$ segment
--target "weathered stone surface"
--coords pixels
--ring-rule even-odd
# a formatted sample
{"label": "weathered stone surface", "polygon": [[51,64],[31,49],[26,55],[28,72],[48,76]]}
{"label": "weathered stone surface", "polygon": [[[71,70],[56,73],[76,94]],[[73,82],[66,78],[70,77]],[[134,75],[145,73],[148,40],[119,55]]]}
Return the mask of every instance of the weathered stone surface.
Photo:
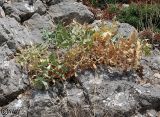
{"label": "weathered stone surface", "polygon": [[0,0],[0,6],[2,7],[4,3],[5,0]]}
{"label": "weathered stone surface", "polygon": [[37,10],[33,7],[35,6],[30,6],[28,5],[28,1],[23,1],[25,2],[14,2],[12,5],[12,7],[19,11],[19,15],[21,19],[21,23],[22,22],[29,19],[36,11]]}
{"label": "weathered stone surface", "polygon": [[13,55],[13,51],[12,51],[9,49],[7,44],[3,44],[5,45],[1,45],[0,48],[0,63],[3,64],[3,61],[9,60],[9,56]]}
{"label": "weathered stone surface", "polygon": [[[17,117],[22,116],[23,117],[27,117],[28,112],[29,100],[28,101],[29,98],[23,96],[23,99],[21,99],[22,95],[18,95],[18,96],[15,100],[10,103],[9,104],[9,105],[2,107],[0,107],[0,110],[4,109],[5,110],[3,114],[3,112],[1,113],[0,114],[1,117],[2,115],[5,116],[6,115],[8,117],[14,117],[12,116]],[[8,113],[6,109],[5,111],[6,108],[10,111]]]}
{"label": "weathered stone surface", "polygon": [[118,32],[117,33],[121,36],[125,37],[129,37],[132,32],[137,30],[132,26],[130,24],[124,23],[120,23],[118,28]]}
{"label": "weathered stone surface", "polygon": [[0,106],[2,106],[8,104],[9,102],[14,100],[21,92],[22,94],[22,91],[26,89],[29,84],[27,75],[21,71],[20,67],[16,64],[14,60],[9,60],[11,61],[3,61],[0,65],[0,103],[1,101]]}
{"label": "weathered stone surface", "polygon": [[54,5],[59,3],[62,2],[77,2],[77,0],[42,0],[43,2],[44,3],[45,3],[50,6],[50,5]]}
{"label": "weathered stone surface", "polygon": [[[134,75],[130,75],[133,73],[126,75],[120,74],[115,72],[111,73],[110,73],[105,70],[98,70],[98,72],[85,71],[82,75],[79,76],[79,79],[82,84],[83,87],[86,91],[92,106],[93,105],[96,107],[92,107],[95,109],[96,115],[101,117],[105,116],[106,113],[108,113],[108,115],[117,116],[123,116],[121,115],[127,116],[131,116],[134,112],[134,108],[138,107],[138,103],[132,94],[133,94],[132,89],[132,87],[135,85],[130,81],[129,83],[122,79],[124,79],[129,76],[133,78],[130,79],[134,79]],[[115,77],[116,79],[113,78]]]}
{"label": "weathered stone surface", "polygon": [[43,30],[54,31],[55,27],[56,27],[52,20],[51,21],[51,16],[47,15],[40,16],[39,14],[35,13],[31,18],[23,23],[24,25],[30,29],[33,36],[39,39],[42,39],[42,32]]}
{"label": "weathered stone surface", "polygon": [[[120,37],[124,37],[128,38],[131,34],[133,31],[137,31],[134,27],[129,24],[125,23],[121,23],[117,22],[117,32],[115,36],[112,38],[115,38],[115,40],[119,39]],[[107,21],[95,20],[92,24],[92,26],[96,26],[94,27],[102,25],[102,23],[110,27],[114,25],[113,24],[112,21]]]}
{"label": "weathered stone surface", "polygon": [[64,0],[49,0],[45,2],[49,5],[54,5],[59,3],[63,1]]}
{"label": "weathered stone surface", "polygon": [[[24,111],[28,111],[27,113],[28,117],[32,117],[33,115],[36,117],[40,116],[43,117],[51,117],[49,116],[57,117],[55,116],[70,117],[79,116],[83,117],[87,116],[92,117],[94,116],[103,117],[107,116],[112,117],[121,117],[125,116],[128,117],[133,116],[131,117],[141,116],[148,117],[148,115],[154,115],[158,114],[157,110],[159,109],[160,98],[160,94],[159,92],[160,88],[152,86],[136,84],[133,80],[127,81],[125,80],[127,76],[133,77],[128,79],[136,78],[135,77],[134,73],[129,73],[129,75],[120,74],[115,72],[109,73],[105,67],[105,69],[99,68],[96,72],[91,70],[87,70],[83,72],[79,72],[79,76],[76,79],[55,85],[47,91],[31,91],[31,95],[28,97],[25,96],[18,100],[13,102],[15,105],[19,100],[23,101],[21,107],[24,108],[22,112],[20,112],[20,116],[24,115]],[[13,105],[7,105],[11,108],[16,107],[11,103]],[[26,108],[25,104],[27,104],[29,108]],[[118,79],[114,79],[115,76]]]}
{"label": "weathered stone surface", "polygon": [[31,18],[23,23],[25,26],[26,26],[32,31],[37,29],[38,30],[46,29],[51,30],[55,27],[55,23],[54,25],[52,19],[51,21],[51,16],[47,15],[40,16],[39,14],[35,13]]}
{"label": "weathered stone surface", "polygon": [[2,43],[7,43],[9,48],[13,50],[14,50],[19,47],[26,45],[29,45],[33,43],[38,43],[42,41],[38,38],[34,37],[28,29],[21,25],[13,18],[9,18],[5,17],[7,18],[1,18],[0,23],[0,45],[4,44]]}
{"label": "weathered stone surface", "polygon": [[81,3],[73,2],[61,2],[61,3],[54,5],[50,6],[49,11],[49,12],[54,20],[55,20],[56,23],[61,22],[65,22],[67,24],[69,23],[74,19],[81,23],[90,23],[94,21],[94,17],[93,13],[92,13],[88,10],[86,6],[82,5]]}
{"label": "weathered stone surface", "polygon": [[154,49],[151,53],[151,55],[147,56],[143,56],[141,60],[142,70],[142,76],[141,76],[143,80],[142,82],[144,83],[148,83],[147,82],[155,85],[159,85],[160,87],[160,79],[158,75],[160,72],[160,54],[158,49]]}
{"label": "weathered stone surface", "polygon": [[4,3],[3,7],[5,14],[10,16],[11,17],[15,18],[18,22],[21,22],[20,14],[22,13],[10,4],[8,3]]}
{"label": "weathered stone surface", "polygon": [[22,22],[29,19],[30,18],[31,18],[34,13],[40,13],[38,14],[42,15],[46,13],[46,6],[41,2],[43,1],[37,0],[34,4],[33,6],[29,5],[28,6],[28,1],[18,2],[13,2],[12,4],[6,3],[3,5],[3,7],[7,16],[8,14],[10,17],[14,17],[18,22]]}
{"label": "weathered stone surface", "polygon": [[1,6],[0,8],[0,18],[6,17],[5,16],[5,14],[3,9],[2,8]]}
{"label": "weathered stone surface", "polygon": [[37,10],[35,12],[40,14],[41,15],[45,14],[47,10],[46,5],[45,7],[45,3],[44,5],[41,0],[37,0],[34,4],[34,8]]}
{"label": "weathered stone surface", "polygon": [[[31,91],[31,95],[27,96],[25,94],[23,95],[18,96],[18,99],[15,100],[5,107],[12,109],[15,108],[21,108],[19,115],[16,117],[20,116],[27,117],[40,117],[38,116],[45,117],[55,117],[59,116],[70,117],[70,116],[75,114],[75,111],[77,111],[77,114],[82,117],[89,116],[90,112],[89,108],[89,104],[87,107],[87,105],[82,108],[80,104],[79,107],[77,104],[81,103],[85,103],[85,98],[83,94],[83,90],[76,87],[76,85],[72,84],[65,83],[65,84],[58,85],[61,87],[53,87],[53,90],[52,88],[47,91]],[[65,85],[67,86],[65,92],[64,91],[63,96],[61,95],[63,91],[60,91],[64,89],[64,86]],[[75,105],[74,110],[72,110],[73,107],[68,106],[70,105]],[[64,95],[66,95],[67,96],[63,98]],[[76,97],[75,99],[75,95],[77,95]]]}

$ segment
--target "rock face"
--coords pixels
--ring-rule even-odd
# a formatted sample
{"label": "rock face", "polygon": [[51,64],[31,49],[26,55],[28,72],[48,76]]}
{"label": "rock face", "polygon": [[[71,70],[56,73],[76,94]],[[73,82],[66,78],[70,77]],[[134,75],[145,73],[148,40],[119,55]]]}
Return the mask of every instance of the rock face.
{"label": "rock face", "polygon": [[6,104],[8,104],[8,102],[13,101],[16,97],[17,99],[17,96],[25,90],[29,84],[27,76],[27,74],[23,73],[20,68],[15,62],[16,61],[11,60],[9,61],[4,61],[4,62],[0,64],[0,93],[1,91],[0,98],[0,106],[2,106]]}
{"label": "rock face", "polygon": [[54,5],[59,3],[62,2],[77,2],[79,0],[42,0],[43,2],[44,3],[45,3],[50,6],[50,5]]}
{"label": "rock face", "polygon": [[154,49],[156,50],[152,51],[150,56],[143,57],[142,61],[141,59],[141,63],[143,70],[142,68],[143,81],[144,83],[148,82],[155,85],[160,85],[160,54],[158,49]]}
{"label": "rock face", "polygon": [[46,13],[46,6],[39,0],[37,0],[34,5],[35,6],[32,6],[28,5],[28,1],[20,2],[13,2],[12,4],[6,3],[4,3],[3,7],[6,14],[7,15],[11,16],[9,17],[14,17],[18,22],[22,22],[29,19],[34,13],[40,13],[38,14],[42,15]]}
{"label": "rock face", "polygon": [[46,5],[42,3],[42,1],[41,0],[37,0],[34,5],[35,10],[36,8],[36,13],[39,13],[41,15],[45,14],[47,10]]}
{"label": "rock face", "polygon": [[4,2],[4,0],[0,0],[0,6],[3,6]]}
{"label": "rock face", "polygon": [[16,20],[12,18],[7,18],[7,17],[5,18],[1,18],[0,21],[0,45],[5,44],[3,43],[7,43],[8,47],[13,50],[16,50],[16,48],[26,45],[30,45],[32,43],[40,42],[40,39],[34,38],[29,30],[23,26],[19,24]]}
{"label": "rock face", "polygon": [[59,21],[64,22],[70,22],[74,19],[75,19],[81,23],[88,23],[93,22],[94,18],[94,16],[87,8],[87,7],[80,3],[71,1],[59,0],[53,0],[49,1],[45,4],[42,3],[42,1],[38,0],[33,4],[33,6],[28,5],[28,1],[20,2],[13,2],[12,4],[6,3],[4,3],[3,7],[7,16],[8,14],[10,17],[14,17],[18,22],[22,22],[27,20],[31,18],[34,13],[38,13],[41,15],[45,14],[47,10],[47,8],[46,4],[52,5],[49,8],[49,9],[48,13],[52,16],[56,23],[57,22]]}
{"label": "rock face", "polygon": [[49,11],[49,12],[54,20],[54,21],[58,23],[61,22],[65,22],[67,24],[69,23],[74,19],[79,22],[82,23],[90,23],[94,21],[94,17],[93,13],[92,13],[88,10],[86,6],[82,5],[81,3],[73,2],[61,2],[61,3],[54,5],[50,6]]}
{"label": "rock face", "polygon": [[53,21],[52,20],[51,16],[47,14],[48,15],[44,15],[42,16],[37,13],[35,13],[31,18],[23,23],[23,25],[25,25],[31,32],[33,36],[39,39],[42,39],[42,34],[43,30],[52,31],[54,31],[56,26],[55,25]]}
{"label": "rock face", "polygon": [[0,8],[0,18],[6,17],[5,16],[5,14],[3,9],[2,8],[1,6]]}
{"label": "rock face", "polygon": [[98,71],[87,70],[83,72],[79,72],[79,76],[75,79],[70,80],[63,83],[57,83],[47,91],[30,91],[31,95],[25,95],[27,94],[22,95],[17,99],[5,107],[12,108],[16,108],[16,104],[21,101],[20,105],[21,111],[19,112],[19,116],[28,117],[33,117],[31,116],[38,117],[38,116],[45,117],[55,117],[59,116],[66,117],[84,117],[88,116],[91,117],[95,116],[102,117],[136,117],[137,115],[141,116],[148,117],[148,115],[158,115],[160,99],[159,87],[150,85],[142,85],[135,83],[138,76],[134,72],[129,72],[126,74],[112,70],[108,68],[101,67],[96,70]]}
{"label": "rock face", "polygon": [[[137,31],[134,27],[129,24],[125,23],[121,23],[117,22],[117,35],[116,33],[115,37],[112,38],[118,39],[120,37],[124,37],[128,38],[131,34],[133,31]],[[108,25],[108,26],[112,26],[113,25],[112,21],[103,21],[103,22],[100,20],[96,20],[91,24],[94,26],[100,26],[102,23]]]}
{"label": "rock face", "polygon": [[5,105],[12,101],[21,93],[26,89],[29,84],[28,77],[27,79],[27,74],[21,70],[20,66],[16,63],[14,59],[13,58],[12,60],[14,52],[10,50],[7,44],[4,44],[4,45],[0,47],[0,103],[1,101],[0,106],[1,106]]}
{"label": "rock face", "polygon": [[118,34],[121,36],[126,37],[130,36],[131,32],[136,31],[136,29],[132,26],[126,23],[120,23],[118,30]]}
{"label": "rock face", "polygon": [[49,0],[45,2],[49,5],[53,5],[57,4],[61,2],[63,2],[63,0]]}

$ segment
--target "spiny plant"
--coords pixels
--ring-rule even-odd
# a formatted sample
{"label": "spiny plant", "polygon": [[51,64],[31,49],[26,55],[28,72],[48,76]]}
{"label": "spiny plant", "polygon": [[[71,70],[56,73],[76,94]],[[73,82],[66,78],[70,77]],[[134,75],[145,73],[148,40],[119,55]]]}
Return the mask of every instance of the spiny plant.
{"label": "spiny plant", "polygon": [[32,81],[35,86],[41,89],[44,88],[48,88],[48,85],[53,84],[57,80],[64,80],[73,76],[75,76],[77,70],[84,70],[89,68],[96,69],[98,65],[109,65],[115,67],[119,67],[117,68],[125,70],[132,69],[136,69],[138,66],[142,51],[142,46],[141,42],[137,37],[137,33],[134,31],[128,39],[121,38],[116,41],[112,39],[116,33],[117,29],[116,21],[112,26],[108,26],[103,23],[98,27],[93,26],[84,24],[84,26],[74,21],[73,23],[65,27],[61,26],[57,26],[57,29],[52,33],[44,33],[46,34],[50,34],[49,38],[46,38],[46,41],[55,45],[54,51],[49,49],[49,46],[36,46],[23,50],[19,56],[17,56],[17,60],[22,66],[26,65],[27,66],[31,81]]}

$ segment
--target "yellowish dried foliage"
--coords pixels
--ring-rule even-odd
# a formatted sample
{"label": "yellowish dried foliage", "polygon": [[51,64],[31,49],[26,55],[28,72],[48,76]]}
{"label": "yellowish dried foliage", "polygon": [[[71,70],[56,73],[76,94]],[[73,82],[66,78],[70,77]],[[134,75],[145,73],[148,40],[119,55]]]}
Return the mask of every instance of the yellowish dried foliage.
{"label": "yellowish dried foliage", "polygon": [[108,27],[105,27],[101,28],[93,34],[91,38],[90,38],[92,43],[91,46],[83,45],[78,45],[78,44],[69,50],[65,55],[65,63],[70,69],[74,69],[75,72],[78,68],[79,69],[96,68],[96,65],[102,64],[122,68],[120,69],[126,70],[136,68],[138,67],[140,58],[141,56],[141,48],[142,46],[140,41],[138,40],[137,33],[136,31],[131,34],[129,38],[130,39],[123,39],[125,38],[120,39],[116,42],[112,42],[112,37],[116,34],[115,29],[109,30],[109,28]]}
{"label": "yellowish dried foliage", "polygon": [[[62,29],[60,28],[57,32],[55,43],[58,40],[57,47],[53,52],[48,50],[48,46],[43,46],[33,47],[22,51],[18,58],[18,62],[22,65],[26,65],[28,69],[31,78],[34,82],[34,84],[38,84],[39,86],[44,85],[46,88],[48,82],[53,82],[55,78],[62,79],[70,78],[75,75],[77,70],[84,70],[90,68],[97,69],[97,65],[102,65],[115,67],[119,68],[123,70],[135,69],[139,66],[139,62],[142,52],[142,45],[140,40],[138,39],[136,31],[132,33],[128,39],[122,38],[117,41],[113,41],[113,38],[116,34],[117,26],[115,21],[112,26],[108,26],[103,24],[97,28],[93,26],[87,25],[82,25],[75,22],[69,26],[68,25],[69,30]],[[63,35],[67,35],[67,39],[61,37],[65,36]]]}

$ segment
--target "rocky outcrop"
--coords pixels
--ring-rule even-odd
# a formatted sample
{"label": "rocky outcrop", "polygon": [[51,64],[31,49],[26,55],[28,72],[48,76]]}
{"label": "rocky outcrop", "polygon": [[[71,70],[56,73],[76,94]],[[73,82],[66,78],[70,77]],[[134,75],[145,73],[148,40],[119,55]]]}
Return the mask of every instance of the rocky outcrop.
{"label": "rocky outcrop", "polygon": [[[19,94],[23,93],[29,86],[29,80],[26,72],[22,70],[14,58],[15,52],[17,52],[20,48],[37,43],[42,43],[42,31],[44,30],[48,30],[52,31],[55,29],[55,25],[53,17],[50,13],[46,12],[47,10],[47,5],[38,0],[34,3],[34,5],[33,6],[29,6],[27,1],[12,1],[11,3],[7,2],[3,2],[1,5],[3,9],[1,9],[0,28],[0,103],[1,101],[0,106],[3,106],[8,104],[17,98]],[[81,16],[81,20],[88,22],[93,16],[92,15],[86,7],[81,4],[77,3],[73,4],[70,1],[71,5],[67,7],[69,8],[67,9],[71,9],[72,5],[75,10],[74,11],[68,14],[70,15],[74,12],[76,12],[76,14],[80,14],[79,16]],[[66,10],[64,5],[69,4],[67,3],[60,3],[62,8]],[[62,15],[62,21],[64,16],[65,17],[66,17],[66,13]],[[71,15],[71,19],[78,16],[72,15],[74,16],[72,17]],[[86,15],[88,15],[87,18],[89,17],[90,19],[85,19]],[[84,14],[83,12],[77,9],[83,9]],[[80,6],[77,8],[75,7]]]}
{"label": "rocky outcrop", "polygon": [[0,6],[3,6],[4,2],[4,0],[0,0]]}
{"label": "rocky outcrop", "polygon": [[120,23],[117,34],[124,37],[129,37],[131,33],[132,32],[137,30],[132,26],[126,23]]}
{"label": "rocky outcrop", "polygon": [[152,51],[150,56],[146,56],[142,58],[144,59],[141,60],[142,69],[142,73],[141,75],[143,79],[142,83],[151,83],[153,85],[159,85],[160,83],[160,54],[158,49],[154,49],[154,51]]}
{"label": "rocky outcrop", "polygon": [[[60,22],[68,24],[74,19],[81,23],[90,23],[95,22],[91,25],[97,25],[98,27],[100,21],[94,21],[94,16],[87,8],[87,7],[78,2],[67,0],[38,0],[30,7],[26,1],[17,0],[9,3],[0,0],[0,6],[3,6],[0,10],[0,76],[0,116],[19,117],[96,117],[156,117],[160,116],[160,65],[159,50],[157,49],[153,50],[151,55],[147,57],[142,57],[140,70],[123,72],[115,68],[106,67],[102,66],[98,66],[96,70],[87,70],[78,72],[78,77],[69,79],[63,82],[57,82],[46,91],[31,89],[27,72],[20,68],[22,67],[16,63],[14,56],[16,51],[25,46],[37,43],[43,43],[42,36],[42,31],[45,30],[54,31],[56,24]],[[114,39],[118,39],[119,36],[128,37],[135,28],[128,24],[122,23],[118,23],[118,33]],[[111,26],[112,22],[104,22]],[[7,107],[8,111],[5,110]]]}
{"label": "rocky outcrop", "polygon": [[63,0],[44,0],[46,4],[47,3],[49,5],[53,5],[57,4],[61,2],[63,2]]}
{"label": "rocky outcrop", "polygon": [[[13,30],[17,31],[20,30],[24,30],[17,33],[17,34],[17,37],[13,37],[15,39],[19,41],[24,41],[24,45],[28,44],[28,42],[31,43],[37,43],[42,42],[42,31],[45,30],[54,31],[55,27],[55,23],[59,23],[60,22],[64,23],[68,23],[75,19],[79,22],[82,23],[88,23],[93,21],[94,19],[94,15],[88,10],[86,6],[82,5],[81,3],[70,1],[65,0],[57,2],[57,0],[55,4],[56,5],[47,6],[48,4],[43,1],[38,0],[32,5],[34,6],[28,5],[28,1],[17,1],[9,3],[5,2],[3,5],[3,8],[5,12],[5,14],[2,13],[3,17],[7,16],[2,21],[6,20],[8,25],[9,24],[11,23]],[[10,40],[9,37],[5,37],[0,40],[0,44],[9,40]],[[22,40],[23,36],[28,39],[26,40]],[[9,25],[6,29],[10,29]],[[25,27],[21,26],[22,23]],[[21,42],[17,42],[21,44],[23,43]],[[12,23],[9,21],[13,20]],[[6,36],[5,34],[1,36]],[[12,18],[8,18],[8,16],[10,17]],[[19,23],[15,22],[18,21]],[[12,35],[15,36],[16,34]],[[54,2],[54,1],[55,0],[51,1]],[[24,33],[24,34],[21,33],[25,32]],[[15,26],[17,25],[18,27]]]}
{"label": "rocky outcrop", "polygon": [[2,8],[1,6],[0,8],[0,18],[6,17],[5,16],[5,14],[3,9]]}
{"label": "rocky outcrop", "polygon": [[[41,15],[45,14],[46,12],[50,14],[56,23],[60,22],[70,22],[74,19],[75,19],[81,23],[88,23],[93,22],[94,18],[94,17],[93,13],[88,10],[86,6],[85,6],[81,3],[75,2],[75,0],[70,1],[64,0],[60,0],[42,1],[38,0],[32,5],[34,6],[28,5],[28,1],[21,2],[5,3],[3,4],[3,8],[7,16],[8,14],[10,17],[14,17],[18,22],[23,22],[31,18],[34,13],[38,13]],[[47,12],[47,8],[49,9]],[[50,6],[47,6],[48,5]]]}
{"label": "rocky outcrop", "polygon": [[29,84],[27,74],[22,72],[20,66],[17,65],[19,64],[16,64],[14,60],[9,60],[11,61],[3,61],[0,65],[0,93],[1,91],[0,98],[0,103],[1,101],[0,106],[1,106],[5,105],[12,101],[16,98],[17,98],[17,96],[25,90]]}
{"label": "rocky outcrop", "polygon": [[35,10],[36,8],[36,13],[41,14],[39,15],[44,15],[46,13],[47,9],[46,5],[44,4],[43,3],[41,0],[37,0],[34,5]]}
{"label": "rocky outcrop", "polygon": [[50,5],[54,5],[59,3],[62,2],[77,2],[79,0],[42,0],[43,2],[44,3],[45,3],[50,6]]}
{"label": "rocky outcrop", "polygon": [[61,2],[61,3],[54,5],[50,6],[49,11],[48,11],[56,23],[62,22],[66,22],[64,23],[67,24],[69,23],[74,19],[80,23],[90,23],[94,21],[94,17],[93,13],[88,10],[86,6],[82,5],[81,3],[73,2]]}
{"label": "rocky outcrop", "polygon": [[147,117],[148,114],[154,115],[158,115],[159,108],[160,98],[159,92],[160,88],[156,86],[151,85],[147,84],[142,85],[135,83],[138,76],[133,72],[129,72],[125,74],[121,72],[117,72],[117,70],[112,70],[109,68],[99,67],[96,71],[88,70],[77,73],[79,74],[76,79],[72,79],[63,83],[57,83],[47,91],[39,91],[35,90],[30,91],[30,93],[21,95],[18,98],[5,107],[12,108],[16,108],[18,102],[22,102],[19,104],[19,108],[21,108],[19,115],[25,117],[33,117],[31,116],[37,117],[39,116],[44,117],[48,117],[52,116],[55,117],[59,116],[66,117],[84,117],[88,116],[91,117],[95,116],[102,117],[136,117],[136,115]]}
{"label": "rocky outcrop", "polygon": [[54,31],[56,26],[55,25],[55,24],[50,15],[47,14],[42,16],[37,13],[35,13],[31,18],[23,23],[23,25],[25,25],[31,32],[33,36],[39,39],[42,39],[42,34],[44,30],[50,31]]}
{"label": "rocky outcrop", "polygon": [[6,18],[1,18],[0,21],[0,45],[3,45],[5,42],[8,46],[10,48],[8,49],[15,50],[20,47],[27,45],[34,44],[32,43],[37,43],[41,41],[39,38],[33,37],[30,31],[25,27],[21,25],[13,18],[5,17]]}
{"label": "rocky outcrop", "polygon": [[[24,117],[33,117],[31,116],[37,117],[41,116],[42,117],[51,117],[49,116],[55,117],[59,116],[66,117],[84,117],[88,116],[91,117],[95,116],[102,117],[142,117],[140,116],[147,117],[158,117],[160,112],[159,104],[160,102],[160,92],[159,94],[160,87],[159,83],[145,82],[142,81],[151,77],[146,75],[148,74],[141,75],[137,72],[132,71],[124,72],[108,67],[99,66],[96,70],[87,70],[78,72],[78,77],[70,79],[65,82],[57,82],[51,87],[47,91],[31,90],[25,92],[21,94],[12,102],[8,105],[2,107],[7,108],[13,109],[14,108],[21,109],[18,114]],[[142,61],[145,61],[146,63],[142,62],[142,66],[154,67],[156,71],[159,71],[160,69],[156,67],[156,64],[159,64],[160,59],[155,61],[151,59],[143,57]],[[159,56],[159,55],[156,50],[153,51],[155,55]],[[154,64],[150,64],[150,61],[154,61]],[[15,115],[17,114],[10,113],[8,115]],[[149,70],[145,69],[146,73]]]}
{"label": "rocky outcrop", "polygon": [[[133,31],[137,31],[134,27],[129,24],[125,23],[113,22],[116,23],[117,27],[117,34],[112,38],[115,40],[120,39],[118,38],[123,37],[128,38],[130,36]],[[112,21],[106,21],[96,20],[91,24],[95,27],[103,25],[102,24],[110,26],[110,27],[114,25],[113,24]]]}
{"label": "rocky outcrop", "polygon": [[13,51],[10,50],[7,44],[4,44],[4,45],[0,47],[0,103],[1,101],[0,106],[1,106],[5,105],[12,101],[21,93],[26,89],[29,84],[28,78],[26,73],[22,71],[20,66],[16,63],[14,59],[12,59],[14,55]]}
{"label": "rocky outcrop", "polygon": [[34,5],[35,6],[32,6],[28,5],[28,1],[20,2],[13,2],[12,4],[6,3],[4,3],[3,7],[5,11],[6,15],[10,15],[8,16],[13,17],[19,22],[22,22],[29,19],[34,13],[40,13],[38,14],[42,15],[46,13],[46,6],[39,0],[37,0]]}

